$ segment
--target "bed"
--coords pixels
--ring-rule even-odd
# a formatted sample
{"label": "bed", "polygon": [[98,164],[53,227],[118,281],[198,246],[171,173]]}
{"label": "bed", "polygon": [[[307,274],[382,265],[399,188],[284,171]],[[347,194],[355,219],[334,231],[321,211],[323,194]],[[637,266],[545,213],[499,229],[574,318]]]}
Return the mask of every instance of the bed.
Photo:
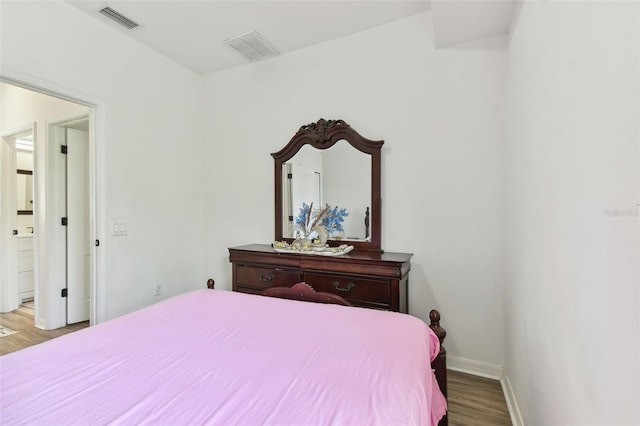
{"label": "bed", "polygon": [[446,412],[446,403],[429,363],[439,352],[439,339],[423,321],[405,314],[344,306],[333,303],[308,303],[279,297],[266,297],[226,291],[204,289],[180,295],[132,313],[65,336],[0,357],[0,424],[72,425],[123,424],[184,425],[202,424],[225,425],[299,425],[322,424],[362,425],[435,425]]}

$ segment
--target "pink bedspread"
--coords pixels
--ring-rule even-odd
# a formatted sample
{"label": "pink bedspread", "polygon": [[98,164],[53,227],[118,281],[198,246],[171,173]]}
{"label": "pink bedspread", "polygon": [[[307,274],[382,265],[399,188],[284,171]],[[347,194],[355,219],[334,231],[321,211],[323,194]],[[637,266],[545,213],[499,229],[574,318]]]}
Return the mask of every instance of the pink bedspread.
{"label": "pink bedspread", "polygon": [[438,388],[427,360],[438,351],[438,340],[423,322],[408,315],[364,309],[293,301],[214,290],[201,290],[179,296],[116,319],[0,358],[0,424],[73,425],[129,424],[178,425],[208,424],[223,425],[300,425],[323,424],[360,425],[434,425],[444,413],[446,404]]}

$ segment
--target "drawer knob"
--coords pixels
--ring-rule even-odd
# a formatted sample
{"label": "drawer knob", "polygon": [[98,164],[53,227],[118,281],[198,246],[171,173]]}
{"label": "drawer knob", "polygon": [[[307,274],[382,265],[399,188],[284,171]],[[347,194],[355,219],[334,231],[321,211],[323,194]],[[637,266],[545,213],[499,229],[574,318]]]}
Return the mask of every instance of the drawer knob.
{"label": "drawer knob", "polygon": [[337,291],[347,292],[351,290],[357,286],[354,283],[350,282],[348,283],[346,288],[340,286],[340,282],[339,281],[335,281],[332,283],[335,288],[336,288]]}
{"label": "drawer knob", "polygon": [[268,275],[270,276],[264,276],[262,273],[260,276],[260,281],[265,282],[271,282],[273,278],[273,275],[271,274]]}

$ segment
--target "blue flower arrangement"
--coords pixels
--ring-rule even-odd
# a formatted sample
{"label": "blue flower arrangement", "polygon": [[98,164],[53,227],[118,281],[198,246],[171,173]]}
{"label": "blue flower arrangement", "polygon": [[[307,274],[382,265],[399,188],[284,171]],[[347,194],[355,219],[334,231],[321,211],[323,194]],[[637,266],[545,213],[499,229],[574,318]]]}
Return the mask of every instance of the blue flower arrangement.
{"label": "blue flower arrangement", "polygon": [[332,209],[330,209],[326,216],[322,220],[323,225],[330,234],[337,232],[344,232],[344,229],[342,225],[345,217],[349,215],[345,208],[339,209],[337,206]]}
{"label": "blue flower arrangement", "polygon": [[306,228],[308,219],[310,217],[312,202],[310,206],[303,202],[302,206],[300,209],[299,215],[296,217],[295,221],[296,225],[297,225],[302,228]]}
{"label": "blue flower arrangement", "polygon": [[309,206],[304,201],[295,220],[295,224],[303,231],[305,235],[309,235],[314,231],[318,231],[318,226],[323,227],[325,231],[331,234],[338,232],[344,232],[342,224],[344,222],[344,218],[349,215],[345,208],[341,209],[337,207],[332,208],[328,205],[320,211],[313,211],[313,202]]}

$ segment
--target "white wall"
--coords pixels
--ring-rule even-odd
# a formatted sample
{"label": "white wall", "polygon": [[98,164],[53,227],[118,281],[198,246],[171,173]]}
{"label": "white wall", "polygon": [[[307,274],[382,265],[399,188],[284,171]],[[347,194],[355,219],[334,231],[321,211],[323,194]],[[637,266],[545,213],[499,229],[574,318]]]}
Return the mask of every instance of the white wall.
{"label": "white wall", "polygon": [[[344,231],[342,237],[357,239],[364,239],[366,234],[364,221],[366,208],[371,206],[371,157],[355,149],[345,141],[339,141],[330,149],[323,151],[324,161],[323,186],[325,198],[324,202],[339,209],[346,208],[349,215],[345,217],[342,224]],[[333,238],[341,236],[337,233]]]}
{"label": "white wall", "polygon": [[[16,154],[17,160],[17,169],[28,170],[33,171],[33,151],[27,151],[19,149]],[[2,131],[1,128],[2,123],[0,114],[0,132]],[[1,104],[2,92],[0,89],[0,102]]]}
{"label": "white wall", "polygon": [[[115,317],[168,296],[204,286],[205,281],[200,260],[202,221],[201,211],[202,153],[201,94],[202,78],[121,34],[62,1],[41,2],[2,2],[0,38],[0,73],[5,77],[17,78],[77,97],[94,101],[98,104],[97,128],[98,184],[102,198],[98,199],[98,237],[102,241],[98,252],[102,262],[98,266],[101,286],[98,301],[103,311],[102,319]],[[112,237],[109,232],[110,220],[127,220],[128,237]],[[162,285],[163,295],[155,298],[153,292],[157,284]]]}
{"label": "white wall", "polygon": [[506,267],[506,371],[526,425],[640,425],[639,256],[639,117],[640,35],[638,2],[559,2],[524,2],[510,41],[509,64],[508,176]]}
{"label": "white wall", "polygon": [[269,154],[282,148],[302,125],[324,119],[343,119],[368,139],[384,139],[382,166],[383,228],[382,242],[384,250],[414,253],[410,281],[410,312],[426,320],[430,309],[440,308],[449,333],[447,349],[450,355],[502,366],[503,362],[503,325],[501,259],[502,232],[500,207],[502,192],[503,109],[506,54],[498,51],[438,51],[433,48],[431,14],[423,13],[382,27],[247,66],[206,76],[206,122],[204,156],[210,167],[206,173],[204,207],[206,220],[203,236],[207,242],[204,253],[220,288],[231,288],[231,273],[227,247],[251,243],[269,243],[274,237],[273,197],[273,159]]}

